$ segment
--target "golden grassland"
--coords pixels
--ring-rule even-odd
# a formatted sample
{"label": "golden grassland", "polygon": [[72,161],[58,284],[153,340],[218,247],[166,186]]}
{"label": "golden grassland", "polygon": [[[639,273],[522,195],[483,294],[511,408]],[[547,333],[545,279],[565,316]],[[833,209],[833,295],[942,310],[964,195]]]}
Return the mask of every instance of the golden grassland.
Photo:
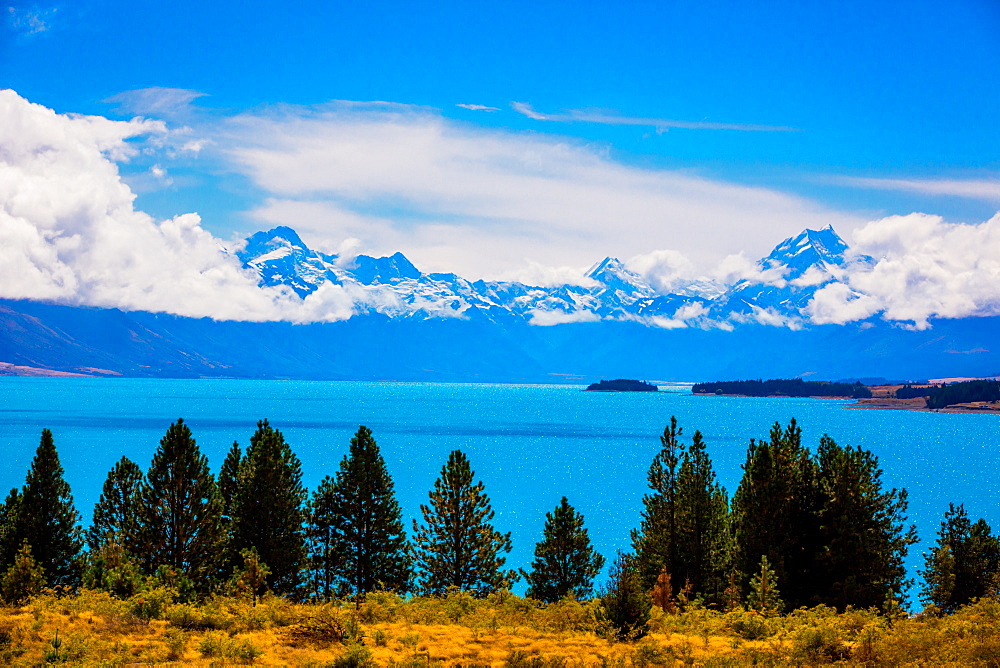
{"label": "golden grassland", "polygon": [[928,613],[891,618],[871,611],[836,612],[823,606],[771,617],[741,610],[723,613],[692,606],[678,614],[665,614],[655,609],[648,636],[628,643],[613,639],[596,615],[597,603],[569,601],[546,605],[510,594],[497,594],[481,601],[459,591],[443,597],[404,598],[388,593],[371,594],[359,607],[352,603],[296,604],[274,596],[257,601],[218,596],[196,604],[175,602],[169,590],[153,590],[122,601],[104,592],[84,591],[70,595],[47,592],[19,607],[0,608],[0,663],[29,666],[62,663],[70,665],[236,665],[240,664],[308,666],[506,666],[532,668],[681,666],[793,666],[829,664],[880,666],[1000,666],[1000,601],[986,599],[946,617]]}

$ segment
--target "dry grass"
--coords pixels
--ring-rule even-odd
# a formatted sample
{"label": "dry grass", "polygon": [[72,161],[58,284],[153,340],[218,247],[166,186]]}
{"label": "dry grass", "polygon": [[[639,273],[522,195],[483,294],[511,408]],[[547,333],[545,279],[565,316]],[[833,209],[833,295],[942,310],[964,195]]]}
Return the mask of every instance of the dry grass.
{"label": "dry grass", "polygon": [[870,611],[849,611],[841,615],[824,606],[769,618],[742,611],[723,613],[696,608],[678,615],[655,614],[648,637],[628,644],[603,638],[593,602],[565,602],[546,606],[508,594],[479,601],[459,591],[446,597],[405,599],[389,594],[372,595],[363,606],[294,604],[272,597],[258,604],[231,598],[212,598],[198,605],[174,604],[166,591],[122,601],[100,592],[85,591],[68,597],[48,593],[19,608],[0,608],[0,663],[29,666],[59,663],[74,665],[189,665],[400,666],[508,666],[516,668],[627,667],[698,665],[710,666],[791,665],[948,666],[1000,666],[1000,602],[983,601],[946,618],[929,614],[891,620]]}

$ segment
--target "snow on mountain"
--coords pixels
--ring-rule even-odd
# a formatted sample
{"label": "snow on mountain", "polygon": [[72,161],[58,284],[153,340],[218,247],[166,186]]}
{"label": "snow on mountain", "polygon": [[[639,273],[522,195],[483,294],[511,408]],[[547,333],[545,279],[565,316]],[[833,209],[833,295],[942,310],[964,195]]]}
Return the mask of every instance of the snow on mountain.
{"label": "snow on mountain", "polygon": [[806,308],[818,289],[836,280],[841,275],[846,259],[847,245],[831,226],[818,230],[806,229],[798,235],[784,240],[775,247],[770,254],[757,263],[758,275],[740,280],[713,301],[709,310],[709,318],[739,322],[750,322],[797,327],[801,326],[809,319],[805,316]]}
{"label": "snow on mountain", "polygon": [[394,318],[443,318],[484,319],[495,322],[528,321],[537,324],[593,320],[636,320],[659,326],[682,327],[690,323],[705,326],[727,326],[734,321],[796,326],[805,320],[804,311],[817,289],[835,280],[845,262],[846,244],[830,226],[821,230],[807,230],[778,244],[770,254],[757,263],[758,275],[741,280],[724,290],[715,285],[693,283],[670,294],[659,294],[642,276],[626,268],[620,260],[606,256],[585,274],[596,283],[592,288],[575,285],[541,287],[506,281],[470,281],[451,273],[424,274],[399,252],[387,257],[358,256],[349,261],[309,249],[292,228],[280,227],[251,235],[237,255],[245,267],[258,273],[261,286],[288,286],[303,299],[327,282],[343,286],[355,299],[358,312],[379,312]]}

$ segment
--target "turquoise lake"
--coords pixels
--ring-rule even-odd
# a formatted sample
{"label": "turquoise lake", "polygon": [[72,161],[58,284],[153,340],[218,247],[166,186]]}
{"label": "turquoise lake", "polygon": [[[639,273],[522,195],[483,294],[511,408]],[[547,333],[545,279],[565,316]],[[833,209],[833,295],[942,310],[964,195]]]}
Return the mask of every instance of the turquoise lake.
{"label": "turquoise lake", "polygon": [[771,424],[796,418],[811,449],[826,432],[839,443],[861,446],[875,452],[884,471],[884,485],[909,490],[909,517],[922,538],[907,558],[911,578],[916,576],[949,502],[964,503],[973,520],[983,516],[996,530],[1000,529],[1000,416],[847,409],[848,401],[828,400],[689,396],[688,386],[662,386],[659,393],[585,393],[580,386],[207,380],[112,379],[4,377],[0,379],[0,454],[0,485],[3,490],[22,485],[43,428],[51,429],[78,508],[87,523],[107,472],[123,454],[146,468],[169,423],[183,416],[215,471],[234,440],[245,447],[259,419],[267,418],[285,436],[302,463],[305,484],[311,490],[336,471],[359,424],[371,427],[388,466],[409,528],[452,449],[463,449],[493,502],[498,530],[511,532],[514,545],[507,565],[528,568],[545,518],[564,494],[583,515],[596,548],[611,560],[616,550],[629,548],[629,532],[638,525],[648,466],[659,448],[659,436],[672,415],[677,416],[686,442],[695,430],[702,431],[721,483],[731,495],[738,485],[749,439],[767,437]]}

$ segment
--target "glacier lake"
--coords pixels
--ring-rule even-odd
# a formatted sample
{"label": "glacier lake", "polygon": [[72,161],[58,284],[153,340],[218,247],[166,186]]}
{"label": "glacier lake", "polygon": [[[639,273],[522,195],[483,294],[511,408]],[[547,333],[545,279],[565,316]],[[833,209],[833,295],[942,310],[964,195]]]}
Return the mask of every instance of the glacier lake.
{"label": "glacier lake", "polygon": [[847,409],[845,400],[690,396],[689,385],[660,385],[660,393],[586,393],[581,386],[234,380],[198,380],[0,377],[0,448],[4,461],[0,476],[3,491],[22,485],[43,428],[51,429],[78,509],[87,524],[107,473],[123,454],[146,469],[169,423],[183,417],[215,473],[234,440],[245,448],[258,420],[266,418],[283,434],[302,463],[303,481],[311,493],[325,475],[334,475],[359,424],[371,427],[394,481],[408,531],[451,450],[463,449],[492,502],[497,529],[511,532],[514,548],[507,558],[509,567],[528,568],[545,519],[563,495],[584,515],[594,546],[611,561],[616,551],[630,548],[630,531],[638,526],[649,463],[660,448],[659,437],[671,416],[677,416],[686,443],[696,429],[703,433],[719,479],[731,497],[737,487],[750,438],[767,438],[771,424],[796,418],[803,430],[803,442],[813,451],[824,432],[840,443],[868,448],[880,459],[884,486],[909,490],[909,516],[922,541],[911,548],[907,561],[909,576],[915,580],[949,503],[964,503],[971,518],[984,517],[996,531],[1000,529],[1000,416]]}

